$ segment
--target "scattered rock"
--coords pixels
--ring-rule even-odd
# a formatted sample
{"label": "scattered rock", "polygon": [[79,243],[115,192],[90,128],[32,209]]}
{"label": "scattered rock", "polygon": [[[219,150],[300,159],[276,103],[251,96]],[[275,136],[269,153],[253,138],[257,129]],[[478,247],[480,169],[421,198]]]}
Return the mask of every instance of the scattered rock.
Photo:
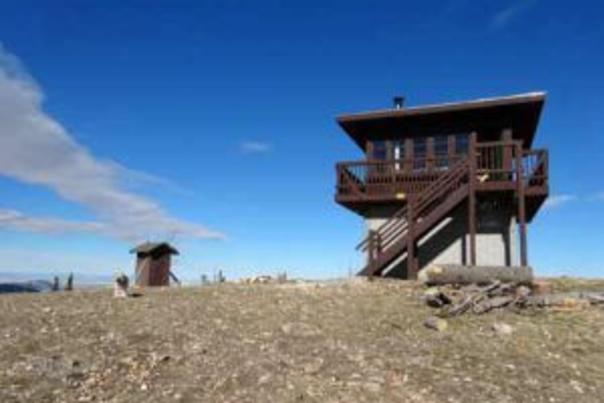
{"label": "scattered rock", "polygon": [[439,288],[435,287],[429,287],[424,293],[424,300],[426,303],[428,305],[435,308],[439,308],[452,302],[450,298],[442,292]]}
{"label": "scattered rock", "polygon": [[362,385],[364,389],[365,389],[370,392],[375,393],[379,393],[381,390],[381,386],[379,383],[373,382],[367,382]]}
{"label": "scattered rock", "polygon": [[286,334],[291,336],[306,337],[310,337],[320,335],[321,333],[319,329],[315,327],[305,323],[301,322],[291,322],[283,325],[281,329]]}
{"label": "scattered rock", "polygon": [[439,332],[445,331],[447,329],[448,325],[447,321],[443,319],[434,316],[430,316],[424,321],[424,326],[430,329],[435,330]]}
{"label": "scattered rock", "polygon": [[553,287],[552,283],[546,280],[534,280],[532,284],[532,293],[536,295],[542,295],[549,294],[553,293]]}
{"label": "scattered rock", "polygon": [[263,375],[258,379],[258,385],[263,385],[269,383],[272,377],[270,373],[267,373]]}
{"label": "scattered rock", "polygon": [[513,328],[509,324],[497,322],[492,325],[492,330],[498,335],[505,336],[509,335],[513,333]]}
{"label": "scattered rock", "polygon": [[305,373],[309,374],[313,374],[319,372],[322,367],[324,363],[324,361],[322,358],[318,358],[304,365],[303,370]]}
{"label": "scattered rock", "polygon": [[531,290],[529,287],[521,285],[523,286],[517,286],[515,293],[517,298],[526,298],[530,296],[532,291]]}

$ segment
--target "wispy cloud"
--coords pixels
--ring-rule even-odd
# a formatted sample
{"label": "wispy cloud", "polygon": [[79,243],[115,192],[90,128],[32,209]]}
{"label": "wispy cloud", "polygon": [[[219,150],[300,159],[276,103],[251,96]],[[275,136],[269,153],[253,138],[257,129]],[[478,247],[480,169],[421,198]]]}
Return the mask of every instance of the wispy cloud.
{"label": "wispy cloud", "polygon": [[577,200],[576,196],[568,194],[559,194],[557,195],[553,195],[549,196],[545,202],[543,207],[546,209],[552,209],[569,203]]}
{"label": "wispy cloud", "polygon": [[490,24],[490,28],[494,30],[502,29],[509,25],[512,21],[536,5],[537,0],[517,0],[515,1],[511,1],[507,6],[496,13],[491,20]]}
{"label": "wispy cloud", "polygon": [[264,154],[269,152],[272,150],[272,146],[269,143],[257,141],[242,141],[239,146],[240,151],[245,154]]}
{"label": "wispy cloud", "polygon": [[75,141],[62,125],[44,112],[42,106],[44,95],[41,89],[27,73],[17,58],[7,52],[0,46],[0,174],[27,184],[43,186],[52,190],[64,199],[82,205],[95,215],[96,219],[90,222],[73,222],[55,218],[30,217],[25,213],[6,208],[0,210],[0,228],[5,228],[41,232],[90,232],[113,236],[130,241],[177,236],[206,239],[224,237],[221,233],[174,217],[163,210],[157,203],[126,188],[123,179],[142,178],[146,180],[158,180],[151,176],[128,169],[112,161],[96,158],[83,146]]}
{"label": "wispy cloud", "polygon": [[44,233],[86,232],[98,232],[103,230],[105,226],[101,223],[92,221],[71,221],[48,217],[34,217],[28,216],[18,211],[10,209],[4,209],[0,208],[0,228],[31,232]]}
{"label": "wispy cloud", "polygon": [[598,192],[591,197],[590,199],[596,201],[600,201],[604,202],[604,191],[600,191],[602,192]]}

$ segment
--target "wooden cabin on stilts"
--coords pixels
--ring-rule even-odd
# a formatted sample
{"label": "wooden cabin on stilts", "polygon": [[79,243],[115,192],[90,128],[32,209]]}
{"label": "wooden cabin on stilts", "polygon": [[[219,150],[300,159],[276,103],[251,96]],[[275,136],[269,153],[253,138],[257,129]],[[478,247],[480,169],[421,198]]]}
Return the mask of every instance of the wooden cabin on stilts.
{"label": "wooden cabin on stilts", "polygon": [[532,149],[533,143],[546,93],[539,92],[511,96],[406,108],[401,97],[395,98],[394,106],[389,109],[338,116],[337,122],[363,152],[364,160],[336,163],[337,183],[335,201],[362,217],[366,227],[366,234],[357,248],[366,254],[366,261],[359,274],[370,276],[390,276],[402,278],[416,278],[418,270],[431,263],[466,265],[528,266],[527,225],[535,216],[548,195],[548,153],[546,149]]}

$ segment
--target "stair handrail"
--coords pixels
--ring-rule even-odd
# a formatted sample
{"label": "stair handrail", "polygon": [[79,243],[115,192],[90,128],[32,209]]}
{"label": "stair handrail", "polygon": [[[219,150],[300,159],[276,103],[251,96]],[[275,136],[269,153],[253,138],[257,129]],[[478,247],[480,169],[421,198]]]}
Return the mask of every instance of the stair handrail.
{"label": "stair handrail", "polygon": [[422,217],[424,210],[440,196],[451,191],[451,186],[458,183],[468,172],[468,159],[466,158],[459,163],[450,173],[444,181],[446,183],[439,184],[439,186],[432,189],[425,188],[430,192],[425,191],[420,193],[413,206],[413,213],[415,217]]}
{"label": "stair handrail", "polygon": [[[428,200],[428,204],[432,201],[433,194],[445,193],[449,190],[442,185],[446,185],[451,181],[455,181],[457,177],[466,172],[469,158],[467,157],[458,162],[449,170],[435,181],[431,182],[419,195],[414,201],[414,214],[417,218],[417,203]],[[388,234],[396,224],[400,224],[403,220],[406,225],[407,208],[407,204],[398,210],[385,222],[372,232],[379,237],[384,233]],[[369,245],[369,236],[366,236],[356,247],[357,250],[366,251]],[[424,205],[420,205],[422,209],[426,207]],[[426,200],[426,195],[431,196]],[[385,249],[383,242],[382,244],[383,249]]]}

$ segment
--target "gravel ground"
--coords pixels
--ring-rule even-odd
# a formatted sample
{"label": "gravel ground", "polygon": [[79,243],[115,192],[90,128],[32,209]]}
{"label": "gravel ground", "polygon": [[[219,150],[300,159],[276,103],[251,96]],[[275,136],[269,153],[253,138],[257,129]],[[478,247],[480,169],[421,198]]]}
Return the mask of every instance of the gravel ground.
{"label": "gravel ground", "polygon": [[[113,299],[109,290],[77,291],[70,293],[5,295],[0,297],[0,402],[50,402],[93,401],[136,402],[408,402],[601,402],[604,397],[604,309],[591,308],[570,312],[534,312],[521,315],[509,312],[494,312],[481,316],[469,315],[448,321],[447,329],[441,332],[425,328],[422,324],[431,311],[420,302],[421,288],[403,281],[350,281],[327,283],[234,285],[227,284],[194,288],[146,290],[139,298]],[[501,336],[492,330],[495,323],[511,325],[513,333]],[[565,280],[560,285],[572,290],[573,283]],[[589,288],[594,283],[584,282],[580,287]]]}

